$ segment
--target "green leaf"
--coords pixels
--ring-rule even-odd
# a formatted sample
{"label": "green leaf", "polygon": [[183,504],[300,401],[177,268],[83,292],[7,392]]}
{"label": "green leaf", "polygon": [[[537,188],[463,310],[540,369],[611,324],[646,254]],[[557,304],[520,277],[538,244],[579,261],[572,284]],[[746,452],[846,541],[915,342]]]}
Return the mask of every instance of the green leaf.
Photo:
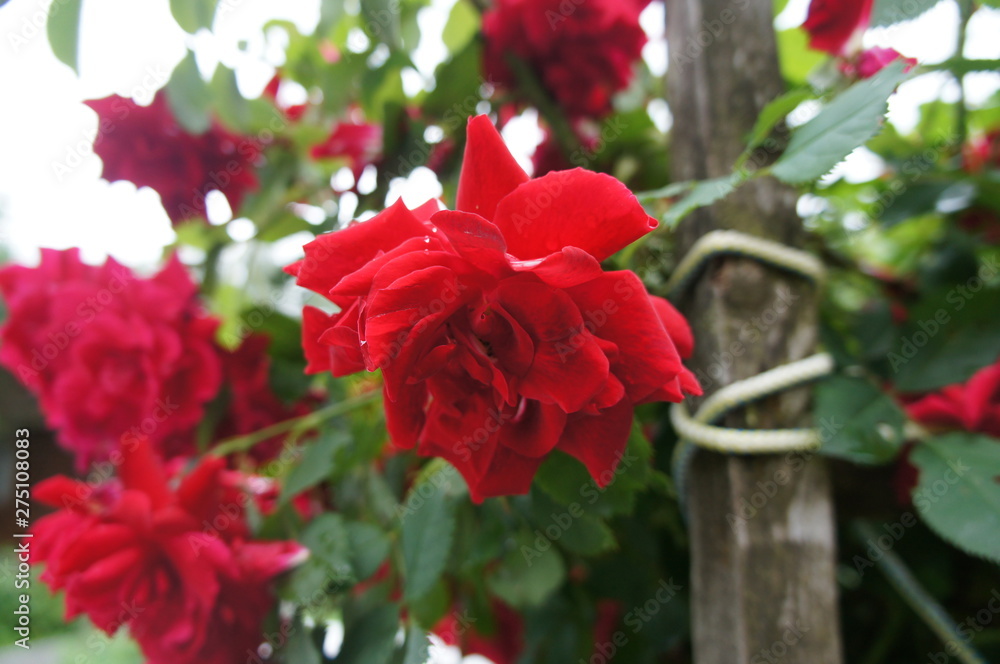
{"label": "green leaf", "polygon": [[426,664],[429,658],[429,642],[427,634],[417,626],[411,625],[407,631],[405,653],[402,664]]}
{"label": "green leaf", "polygon": [[344,0],[321,0],[320,9],[320,17],[315,32],[315,36],[319,38],[325,38],[331,30],[340,20],[344,14]]}
{"label": "green leaf", "polygon": [[[911,185],[898,195],[893,197],[882,213],[879,219],[884,226],[891,226],[917,217],[936,212],[938,202],[946,191],[953,187],[955,182],[918,182]],[[878,212],[877,208],[873,212]]]}
{"label": "green leaf", "polygon": [[312,555],[326,566],[333,579],[342,581],[355,578],[351,563],[352,557],[350,548],[349,535],[343,519],[339,514],[325,513],[313,520],[302,534],[301,542],[309,549]]}
{"label": "green leaf", "polygon": [[400,24],[399,3],[392,0],[361,0],[362,16],[366,32],[377,41],[383,42],[393,49],[398,49],[402,48]]}
{"label": "green leaf", "polygon": [[252,118],[250,106],[239,90],[235,72],[227,67],[220,65],[216,70],[209,85],[212,93],[216,111],[225,124],[234,129],[241,131],[249,130]]}
{"label": "green leaf", "polygon": [[941,537],[966,552],[1000,563],[1000,443],[998,439],[977,435],[956,433],[927,439],[917,444],[909,458],[920,470],[919,481],[912,494],[914,503],[923,520]]}
{"label": "green leaf", "polygon": [[560,505],[545,492],[536,488],[531,491],[532,511],[532,520],[536,528],[535,533],[557,543],[571,553],[589,556],[599,554],[614,548],[616,544],[613,532],[602,520],[586,512],[581,504],[566,506]]}
{"label": "green leaf", "polygon": [[47,19],[47,35],[53,53],[62,62],[68,65],[79,75],[78,55],[79,51],[79,30],[82,0],[62,0],[51,5],[51,10]]}
{"label": "green leaf", "polygon": [[857,82],[837,97],[810,121],[794,130],[787,149],[770,170],[773,175],[788,183],[801,183],[811,181],[823,176],[855,149],[866,142],[878,132],[888,107],[888,98],[905,78],[904,62],[896,61],[871,78]]}
{"label": "green leaf", "polygon": [[750,134],[746,151],[748,153],[765,141],[777,123],[794,110],[803,102],[814,97],[811,91],[804,87],[791,90],[775,98],[763,108]]}
{"label": "green leaf", "polygon": [[324,660],[313,638],[313,630],[302,624],[301,620],[296,620],[294,626],[295,628],[289,636],[287,644],[281,651],[284,656],[283,661],[296,664],[322,664]]}
{"label": "green leaf", "polygon": [[442,578],[418,599],[408,602],[407,607],[412,620],[422,627],[430,629],[437,625],[448,612],[452,605],[453,600],[445,579]]}
{"label": "green leaf", "polygon": [[[965,381],[978,370],[994,362],[1000,345],[1000,328],[996,324],[996,313],[1000,308],[1000,291],[982,289],[981,282],[978,291],[973,293],[965,283],[927,298],[910,312],[909,322],[887,356],[896,389],[905,392],[922,392]],[[991,270],[994,279],[998,271],[995,263]],[[980,271],[983,276],[987,276],[988,265]]]}
{"label": "green leaf", "polygon": [[673,228],[688,214],[698,208],[710,205],[724,198],[734,191],[739,184],[743,182],[746,176],[739,171],[726,176],[702,181],[695,183],[686,196],[672,205],[664,215],[663,221],[667,227]]}
{"label": "green leaf", "polygon": [[199,134],[207,130],[211,124],[209,109],[212,99],[212,94],[200,73],[193,52],[188,52],[187,56],[176,66],[166,86],[167,99],[174,115],[182,126],[190,133]]}
{"label": "green leaf", "polygon": [[579,460],[560,452],[550,454],[540,467],[535,478],[537,485],[558,503],[565,506],[580,505],[591,514],[603,517],[630,513],[634,507],[635,495],[638,488],[629,475],[640,472],[636,468],[646,462],[633,453],[632,448],[628,448],[615,470],[615,474],[604,487],[599,487]]}
{"label": "green leaf", "polygon": [[189,33],[193,34],[202,28],[211,29],[218,0],[170,0],[170,8],[173,16],[182,29]]}
{"label": "green leaf", "polygon": [[351,564],[357,579],[362,580],[371,577],[379,568],[389,555],[390,551],[390,541],[382,530],[371,524],[360,522],[348,522],[346,528],[350,551]]}
{"label": "green leaf", "polygon": [[938,4],[939,0],[875,0],[870,21],[871,27],[883,27],[917,18]]}
{"label": "green leaf", "polygon": [[409,493],[400,516],[402,520],[401,545],[404,560],[405,598],[409,601],[416,600],[431,589],[441,575],[449,556],[455,528],[454,502],[449,500],[442,489],[430,483],[422,483],[414,486]]}
{"label": "green leaf", "polygon": [[475,113],[477,103],[481,100],[480,89],[484,82],[480,71],[481,53],[482,49],[479,40],[471,40],[468,44],[451,58],[440,65],[435,71],[436,87],[427,95],[422,106],[424,112],[433,117],[441,117],[443,121],[442,125],[447,134],[454,136],[464,132],[467,118]]}
{"label": "green leaf", "polygon": [[301,492],[314,486],[329,476],[334,468],[334,456],[337,449],[348,443],[346,434],[338,430],[333,430],[316,440],[305,445],[301,461],[290,473],[284,483],[281,499],[281,503],[286,503]]}
{"label": "green leaf", "polygon": [[480,14],[472,4],[471,0],[458,0],[453,7],[443,31],[442,39],[449,52],[455,53],[465,46],[477,33],[480,25]]}
{"label": "green leaf", "polygon": [[487,578],[487,583],[490,590],[507,603],[516,608],[539,606],[564,582],[566,571],[562,556],[556,548],[551,546],[539,545],[539,539],[528,533],[521,533],[513,542],[514,544],[502,560],[500,564]]}
{"label": "green leaf", "polygon": [[895,401],[866,379],[838,375],[826,379],[816,387],[815,425],[821,430],[823,437],[822,453],[862,464],[882,464],[896,458],[903,437],[902,428],[907,418]]}
{"label": "green leaf", "polygon": [[336,660],[337,664],[388,664],[394,650],[395,637],[399,627],[399,611],[397,605],[381,605],[357,617],[345,621],[345,631],[344,642]]}

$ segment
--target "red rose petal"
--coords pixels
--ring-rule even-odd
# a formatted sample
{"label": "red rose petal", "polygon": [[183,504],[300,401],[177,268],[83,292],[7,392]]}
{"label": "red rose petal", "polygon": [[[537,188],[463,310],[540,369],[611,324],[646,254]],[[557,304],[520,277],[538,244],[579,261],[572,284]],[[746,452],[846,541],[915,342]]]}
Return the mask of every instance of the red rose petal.
{"label": "red rose petal", "polygon": [[578,169],[557,171],[523,184],[499,202],[493,221],[502,231],[510,254],[522,260],[542,258],[571,246],[584,250],[601,261],[653,230],[657,224],[645,211],[631,192],[620,182],[611,176]]}

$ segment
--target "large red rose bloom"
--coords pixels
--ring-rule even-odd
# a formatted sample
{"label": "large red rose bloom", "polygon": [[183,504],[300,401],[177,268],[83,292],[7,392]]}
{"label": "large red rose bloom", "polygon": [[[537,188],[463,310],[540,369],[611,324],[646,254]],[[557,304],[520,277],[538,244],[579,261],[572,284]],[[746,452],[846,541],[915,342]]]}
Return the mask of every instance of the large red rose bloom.
{"label": "large red rose bloom", "polygon": [[516,90],[519,81],[506,60],[510,54],[520,58],[533,70],[540,83],[571,116],[599,117],[611,112],[611,95],[627,87],[632,77],[632,65],[639,59],[647,38],[639,23],[639,15],[646,2],[623,2],[619,0],[589,0],[583,3],[573,3],[562,0],[497,0],[493,8],[484,15],[483,22],[485,74],[491,81]]}
{"label": "large red rose bloom", "polygon": [[293,542],[248,542],[242,507],[248,500],[224,480],[226,473],[222,459],[206,458],[171,490],[166,474],[147,445],[140,442],[122,452],[119,481],[96,487],[60,475],[37,484],[34,499],[60,510],[37,521],[34,527],[33,559],[47,564],[42,579],[54,590],[66,591],[66,620],[85,613],[98,628],[111,635],[125,625],[140,645],[149,664],[242,664],[262,640],[262,621],[273,606],[272,579],[293,564],[302,550]]}
{"label": "large red rose bloom", "polygon": [[197,287],[178,260],[173,257],[159,274],[144,280],[111,258],[100,268],[81,263],[78,250],[43,250],[39,267],[10,266],[0,270],[0,292],[9,310],[8,322],[0,329],[0,363],[38,396],[49,426],[57,431],[59,443],[76,455],[79,468],[106,457],[121,444],[140,439],[152,441],[167,456],[192,450],[192,432],[202,418],[205,404],[217,394],[222,373],[214,338],[217,320],[204,316],[197,301]]}
{"label": "large red rose bloom", "polygon": [[147,186],[158,192],[165,210],[173,224],[205,213],[205,194],[213,190],[221,191],[226,197],[232,209],[237,211],[246,193],[257,188],[258,182],[254,169],[260,146],[256,142],[232,133],[216,123],[199,136],[185,132],[175,118],[164,93],[159,91],[150,106],[140,106],[131,100],[116,95],[86,102],[99,116],[98,136],[93,149],[103,162],[102,176],[109,181],[127,180],[140,187]]}
{"label": "large red rose bloom", "polygon": [[686,393],[699,393],[697,381],[680,363],[694,345],[686,321],[667,301],[649,295],[636,275],[627,271],[603,272],[599,263],[656,226],[627,188],[611,176],[573,169],[530,180],[510,155],[488,117],[471,119],[455,211],[441,210],[435,200],[410,211],[400,202],[368,221],[316,239],[305,247],[305,258],[289,268],[299,284],[329,298],[341,311],[331,316],[314,307],[304,310],[304,344],[310,372],[332,371],[337,377],[366,369],[383,371],[387,426],[395,445],[448,460],[464,475],[473,499],[526,492],[540,463],[553,449],[561,450],[579,459],[602,486],[610,480],[629,436],[634,405],[656,400],[680,401]]}

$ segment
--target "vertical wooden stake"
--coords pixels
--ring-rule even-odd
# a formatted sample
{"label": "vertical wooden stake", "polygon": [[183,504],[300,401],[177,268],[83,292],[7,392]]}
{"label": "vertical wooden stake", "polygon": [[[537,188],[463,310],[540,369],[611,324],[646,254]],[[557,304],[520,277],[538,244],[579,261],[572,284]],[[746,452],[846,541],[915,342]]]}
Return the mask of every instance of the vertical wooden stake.
{"label": "vertical wooden stake", "polygon": [[[745,457],[698,451],[688,477],[692,550],[693,644],[696,664],[836,664],[842,661],[835,576],[835,543],[833,511],[825,465],[820,457],[807,453]],[[668,0],[666,4],[669,49],[668,100],[674,117],[671,159],[674,180],[699,180],[729,174],[762,107],[783,91],[774,35],[772,0]],[[745,258],[717,258],[690,289],[682,306],[694,328],[698,346],[693,364],[708,394],[722,386],[814,352],[817,333],[815,291],[810,283]],[[679,256],[701,235],[712,229],[734,229],[799,247],[805,233],[795,211],[796,193],[770,177],[750,182],[728,198],[687,218],[678,229]],[[724,423],[732,427],[773,428],[809,425],[809,390],[801,389],[777,396],[730,416]],[[763,151],[750,160],[759,165],[778,156]]]}

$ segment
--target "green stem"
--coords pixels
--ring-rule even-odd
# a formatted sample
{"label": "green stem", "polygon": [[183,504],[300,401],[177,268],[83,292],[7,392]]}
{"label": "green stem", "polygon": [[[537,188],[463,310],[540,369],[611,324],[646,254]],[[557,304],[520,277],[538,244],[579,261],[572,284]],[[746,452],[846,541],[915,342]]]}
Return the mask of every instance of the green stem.
{"label": "green stem", "polygon": [[523,60],[509,52],[506,57],[507,64],[513,72],[521,89],[546,120],[564,155],[569,160],[580,148],[579,139],[569,122],[563,114],[561,109],[548,94],[541,85],[530,66]]}
{"label": "green stem", "polygon": [[218,456],[225,456],[233,453],[245,451],[257,444],[280,434],[290,431],[302,431],[314,428],[325,421],[378,401],[381,397],[381,391],[374,390],[330,405],[303,416],[282,421],[249,434],[228,438],[219,442],[209,453]]}
{"label": "green stem", "polygon": [[[968,111],[964,87],[964,73],[956,73],[955,77],[959,86],[959,95],[956,105],[956,129],[957,139],[956,143],[959,149],[966,143],[968,129],[967,125]],[[967,26],[974,10],[972,0],[958,0],[960,15],[960,21],[957,41],[956,56],[959,60],[964,59],[964,54],[967,37]]]}
{"label": "green stem", "polygon": [[[906,602],[945,645],[951,645],[955,652],[953,656],[965,664],[987,664],[986,660],[976,651],[958,631],[952,619],[930,594],[925,590],[899,556],[893,550],[886,550],[876,563],[889,582]],[[868,523],[858,522],[855,526],[856,533],[862,542],[869,542],[878,539],[881,534]]]}
{"label": "green stem", "polygon": [[206,294],[211,295],[214,291],[218,281],[218,272],[219,262],[222,252],[226,245],[225,242],[215,241],[207,251],[204,268],[204,278],[202,284],[202,292]]}

